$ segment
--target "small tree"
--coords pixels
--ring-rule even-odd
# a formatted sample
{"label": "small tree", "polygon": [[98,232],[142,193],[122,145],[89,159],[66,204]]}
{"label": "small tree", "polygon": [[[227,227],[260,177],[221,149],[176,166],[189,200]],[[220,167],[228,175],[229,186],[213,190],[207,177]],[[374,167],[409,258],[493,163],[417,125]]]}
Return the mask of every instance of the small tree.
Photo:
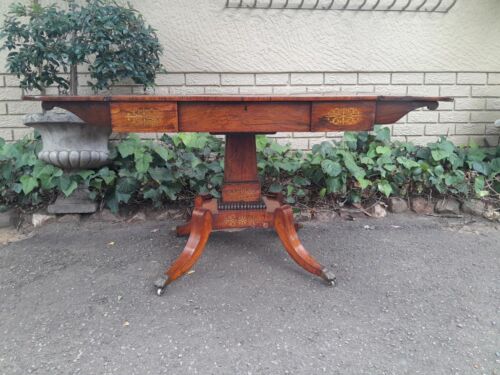
{"label": "small tree", "polygon": [[37,89],[41,90],[54,85],[58,87],[60,93],[78,94],[78,67],[87,64],[91,79],[88,83],[94,91],[107,89],[120,80],[129,79],[145,88],[153,85],[157,73],[162,67],[159,59],[162,49],[154,29],[147,25],[141,15],[129,5],[124,7],[111,0],[88,0],[82,6],[73,0],[65,0],[66,6],[61,8],[54,4],[42,7],[37,1],[28,6],[18,3],[13,3],[0,31],[0,35],[4,40],[2,48],[10,51],[7,58],[7,70],[20,78],[20,86],[28,90]]}

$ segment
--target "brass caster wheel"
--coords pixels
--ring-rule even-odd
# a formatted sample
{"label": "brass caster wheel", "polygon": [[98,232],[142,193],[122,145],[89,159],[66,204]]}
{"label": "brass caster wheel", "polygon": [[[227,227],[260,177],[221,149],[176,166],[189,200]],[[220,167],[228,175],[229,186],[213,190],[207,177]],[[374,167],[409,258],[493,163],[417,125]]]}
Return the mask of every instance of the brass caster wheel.
{"label": "brass caster wheel", "polygon": [[166,290],[169,283],[169,279],[165,278],[159,278],[154,284],[155,289],[156,287],[156,294],[159,296],[163,295]]}
{"label": "brass caster wheel", "polygon": [[332,286],[332,287],[336,286],[336,277],[333,272],[326,270],[328,269],[323,269],[321,275],[320,275],[327,284],[328,286]]}

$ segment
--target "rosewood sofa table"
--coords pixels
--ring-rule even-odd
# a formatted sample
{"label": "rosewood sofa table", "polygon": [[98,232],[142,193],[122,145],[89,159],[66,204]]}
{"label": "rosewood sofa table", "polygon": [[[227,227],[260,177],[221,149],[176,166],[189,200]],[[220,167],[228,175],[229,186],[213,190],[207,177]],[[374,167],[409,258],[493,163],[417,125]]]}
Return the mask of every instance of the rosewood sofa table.
{"label": "rosewood sofa table", "polygon": [[255,135],[283,132],[368,131],[373,129],[374,124],[392,124],[412,110],[423,107],[433,110],[437,108],[440,101],[451,101],[446,97],[370,96],[329,96],[325,95],[283,96],[152,96],[30,96],[23,99],[42,101],[42,107],[47,110],[57,107],[70,111],[87,123],[111,128],[115,132],[207,132],[226,135],[224,181],[220,200],[207,195],[196,197],[191,218],[186,224],[178,226],[176,230],[178,236],[189,236],[184,250],[165,272],[165,276],[154,284],[160,296],[169,284],[183,275],[192,267],[201,255],[212,230],[239,228],[274,228],[288,253],[296,263],[307,271],[320,277],[330,285],[335,285],[335,275],[312,257],[302,244],[297,234],[291,206],[282,203],[279,195],[263,197],[257,171]]}

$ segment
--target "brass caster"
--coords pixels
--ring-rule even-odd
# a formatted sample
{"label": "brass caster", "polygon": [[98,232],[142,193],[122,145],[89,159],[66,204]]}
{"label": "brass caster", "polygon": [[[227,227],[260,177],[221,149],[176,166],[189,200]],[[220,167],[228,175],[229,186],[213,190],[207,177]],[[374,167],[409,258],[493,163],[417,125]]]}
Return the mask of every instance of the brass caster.
{"label": "brass caster", "polygon": [[330,271],[325,268],[326,269],[323,269],[321,274],[320,277],[326,282],[328,286],[332,286],[332,287],[336,285],[336,277],[333,272]]}
{"label": "brass caster", "polygon": [[156,294],[159,296],[163,295],[166,290],[169,283],[169,279],[167,278],[163,278],[163,277],[155,281],[154,285],[156,289]]}

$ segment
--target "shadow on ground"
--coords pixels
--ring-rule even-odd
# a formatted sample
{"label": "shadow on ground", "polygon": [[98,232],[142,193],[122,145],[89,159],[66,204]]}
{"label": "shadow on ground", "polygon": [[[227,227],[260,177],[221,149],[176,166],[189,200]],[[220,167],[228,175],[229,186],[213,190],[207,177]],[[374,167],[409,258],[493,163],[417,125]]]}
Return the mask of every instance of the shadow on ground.
{"label": "shadow on ground", "polygon": [[213,234],[195,271],[173,284],[163,297],[157,297],[152,284],[166,265],[181,251],[186,239],[174,237],[174,221],[146,222],[138,224],[87,222],[76,224],[50,224],[37,231],[33,237],[0,247],[0,374],[218,374],[500,374],[500,290],[500,230],[486,224],[473,225],[433,218],[398,214],[382,220],[335,221],[324,223],[306,223],[300,234],[304,244],[318,259],[337,273],[338,287],[330,288],[295,265],[271,231],[247,231]]}

